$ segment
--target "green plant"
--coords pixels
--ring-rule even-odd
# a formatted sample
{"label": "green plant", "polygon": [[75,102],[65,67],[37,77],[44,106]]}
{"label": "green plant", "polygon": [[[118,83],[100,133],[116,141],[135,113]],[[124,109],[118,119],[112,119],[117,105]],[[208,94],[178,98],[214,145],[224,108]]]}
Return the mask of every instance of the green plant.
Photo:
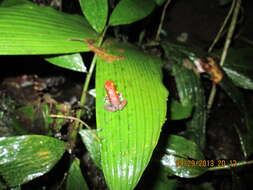
{"label": "green plant", "polygon": [[[108,0],[79,0],[84,17],[59,12],[47,7],[40,7],[24,0],[6,0],[1,3],[0,12],[0,55],[44,55],[46,60],[53,64],[79,72],[87,73],[80,102],[80,106],[84,105],[90,81],[96,65],[96,130],[82,128],[87,125],[81,120],[82,110],[77,110],[75,118],[70,116],[62,116],[61,112],[55,115],[48,113],[45,121],[50,123],[52,118],[56,117],[75,120],[69,128],[67,143],[52,137],[37,135],[27,135],[12,137],[1,137],[0,142],[0,190],[9,187],[17,187],[31,180],[48,172],[61,158],[64,152],[68,151],[72,155],[71,164],[66,181],[66,189],[88,189],[80,171],[79,160],[73,153],[78,135],[80,135],[86,147],[97,166],[102,170],[108,187],[115,190],[132,189],[136,186],[149,162],[160,137],[161,128],[166,118],[168,91],[163,85],[161,68],[164,62],[161,58],[147,54],[130,43],[119,42],[112,38],[107,38],[106,34],[108,27],[130,24],[147,16],[155,9],[156,5],[162,5],[165,0],[148,0],[143,3],[139,0],[120,0],[109,17]],[[171,181],[166,181],[166,175],[173,175],[188,178],[199,176],[210,169],[199,165],[190,169],[186,166],[179,165],[184,160],[204,160],[205,158],[202,152],[206,143],[205,137],[207,113],[204,91],[201,82],[200,75],[195,73],[196,69],[194,63],[203,61],[204,53],[193,48],[188,48],[183,45],[166,41],[161,44],[167,57],[173,60],[173,64],[168,65],[169,72],[174,76],[179,94],[180,101],[172,99],[171,106],[171,120],[180,120],[191,117],[186,123],[189,140],[179,136],[170,135],[162,149],[163,156],[160,160],[162,168],[160,183],[164,187],[171,187]],[[230,78],[224,76],[222,82],[218,82],[239,106],[247,128],[250,132],[250,123],[247,109],[240,92],[229,79],[236,81],[238,86],[253,90],[253,79],[242,72],[238,75],[233,75],[237,69],[225,64],[223,68]],[[113,81],[118,91],[127,102],[126,106],[120,111],[110,112],[104,109],[106,93],[104,85],[107,80]],[[250,147],[252,143],[252,132],[243,135],[238,128],[245,157],[252,154]],[[95,52],[88,73],[79,53],[89,51]],[[33,113],[29,108],[21,108],[21,112]],[[213,81],[212,72],[205,71]],[[242,80],[244,76],[248,81],[246,85]],[[44,114],[49,109],[44,106]],[[131,6],[131,14],[128,13]],[[62,125],[61,121],[56,125]],[[166,7],[170,1],[167,1]]]}
{"label": "green plant", "polygon": [[[95,55],[86,76],[82,97],[80,101],[80,106],[84,105],[90,79],[97,61],[96,82],[97,127],[99,131],[96,136],[95,140],[100,140],[100,156],[94,156],[102,161],[97,161],[103,170],[108,186],[112,189],[132,189],[137,183],[149,161],[153,150],[157,143],[161,127],[165,119],[166,109],[166,102],[168,93],[161,83],[161,60],[143,53],[131,45],[119,43],[112,39],[105,41],[105,35],[107,27],[131,23],[148,15],[155,7],[155,3],[151,0],[139,5],[139,1],[121,1],[115,8],[107,22],[108,8],[107,0],[99,1],[79,1],[87,21],[81,16],[65,14],[46,7],[40,7],[26,1],[7,1],[1,3],[1,40],[1,54],[9,55],[36,54],[66,54],[64,55],[45,58],[51,63],[76,71],[85,72],[85,68],[78,52],[94,51]],[[126,108],[119,112],[112,113],[103,109],[105,93],[104,86],[106,80],[112,80],[117,86],[117,90],[122,93],[128,102]],[[52,160],[48,156],[48,162],[52,163],[60,159],[65,147],[70,151],[74,148],[78,132],[85,136],[79,121],[83,110],[79,110],[76,115],[77,118],[69,130],[68,144],[59,143],[59,154]],[[15,183],[8,179],[10,168],[6,165],[0,170],[4,180],[3,186],[17,186],[38,176],[27,178],[27,174],[17,179]],[[9,144],[8,138],[3,138],[2,146]],[[132,7],[133,14],[128,15],[128,6]],[[49,137],[35,136],[38,140]],[[10,137],[14,140],[23,137]],[[112,60],[121,56],[121,60]],[[31,136],[23,136],[29,140]],[[15,170],[22,172],[23,168]],[[45,155],[38,152],[38,156]],[[17,158],[21,163],[23,159]],[[104,44],[104,49],[99,48]],[[57,142],[61,140],[53,139]],[[37,166],[43,168],[45,166]],[[49,171],[51,167],[46,170]]]}

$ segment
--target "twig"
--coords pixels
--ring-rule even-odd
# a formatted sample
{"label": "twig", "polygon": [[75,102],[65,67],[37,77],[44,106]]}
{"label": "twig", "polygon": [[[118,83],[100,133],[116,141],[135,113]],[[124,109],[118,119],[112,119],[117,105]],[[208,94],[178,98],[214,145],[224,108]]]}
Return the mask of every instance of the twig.
{"label": "twig", "polygon": [[220,167],[222,166],[216,167],[212,167],[208,168],[208,171],[213,171],[220,170],[229,169],[241,166],[253,164],[253,160],[249,160],[251,161],[245,161],[239,162],[235,164],[227,165]]}
{"label": "twig", "polygon": [[165,16],[166,11],[168,6],[171,1],[172,0],[167,0],[166,4],[164,5],[160,21],[157,31],[155,39],[155,41],[159,41],[160,39],[160,35],[162,28]]}
{"label": "twig", "polygon": [[[231,41],[235,28],[237,21],[238,16],[241,4],[241,0],[237,0],[234,10],[231,23],[227,34],[226,39],[223,50],[220,62],[221,67],[224,64],[227,54]],[[216,93],[216,86],[217,85],[213,84],[208,101],[207,109],[210,111],[211,108],[214,101],[214,100]]]}
{"label": "twig", "polygon": [[[96,64],[97,54],[95,54],[92,60],[91,65],[87,74],[86,77],[83,88],[82,95],[80,101],[80,106],[82,107],[84,106],[88,91],[88,88],[90,81],[92,75]],[[73,149],[75,145],[76,140],[79,128],[79,123],[76,119],[75,122],[71,127],[69,131],[69,140],[70,148]],[[103,32],[99,39],[98,45],[99,47],[101,46],[104,39],[105,34],[107,30],[107,27],[106,27]],[[83,110],[81,109],[76,112],[77,118],[78,119],[80,120],[81,116],[83,112]]]}
{"label": "twig", "polygon": [[[93,129],[86,123],[80,119],[77,118],[72,116],[59,115],[53,114],[48,115],[53,118],[57,118],[66,119],[72,120],[80,123],[86,127],[88,129],[92,131]],[[98,141],[100,141],[99,137],[93,132],[93,134]]]}
{"label": "twig", "polygon": [[214,40],[210,46],[208,50],[209,54],[211,52],[213,48],[220,38],[223,31],[230,17],[233,12],[235,4],[235,0],[233,0],[232,4],[228,13],[221,27],[216,36]]}
{"label": "twig", "polygon": [[232,19],[228,32],[225,43],[221,58],[220,63],[221,67],[224,64],[227,54],[231,41],[236,25],[239,12],[241,4],[241,0],[237,0],[235,8]]}
{"label": "twig", "polygon": [[251,40],[245,37],[241,36],[238,38],[244,42],[248,43],[249,45],[253,45],[253,40]]}
{"label": "twig", "polygon": [[72,120],[76,121],[84,125],[87,129],[92,130],[92,128],[86,123],[80,119],[77,118],[72,116],[59,115],[53,114],[48,115],[53,118],[58,118]]}

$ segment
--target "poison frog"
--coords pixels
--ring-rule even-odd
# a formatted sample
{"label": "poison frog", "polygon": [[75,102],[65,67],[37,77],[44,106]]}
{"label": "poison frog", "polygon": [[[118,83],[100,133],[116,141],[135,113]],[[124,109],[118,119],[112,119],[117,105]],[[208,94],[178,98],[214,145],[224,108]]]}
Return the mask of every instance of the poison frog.
{"label": "poison frog", "polygon": [[105,101],[106,99],[106,105],[104,107],[105,110],[112,112],[116,112],[116,111],[124,109],[125,105],[126,107],[127,102],[126,100],[122,98],[121,94],[116,91],[116,88],[114,83],[112,82],[114,81],[107,80],[105,83],[105,87],[106,93],[107,95]]}

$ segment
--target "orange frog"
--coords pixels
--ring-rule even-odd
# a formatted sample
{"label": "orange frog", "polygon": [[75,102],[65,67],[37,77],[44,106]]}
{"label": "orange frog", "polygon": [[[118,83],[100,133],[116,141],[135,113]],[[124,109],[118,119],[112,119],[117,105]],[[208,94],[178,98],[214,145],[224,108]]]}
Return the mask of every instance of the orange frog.
{"label": "orange frog", "polygon": [[124,99],[123,99],[120,93],[117,93],[115,85],[112,81],[108,80],[105,83],[105,87],[106,93],[107,95],[105,101],[106,99],[106,105],[104,107],[105,110],[112,112],[116,112],[116,111],[124,109],[125,105],[126,107],[127,101]]}

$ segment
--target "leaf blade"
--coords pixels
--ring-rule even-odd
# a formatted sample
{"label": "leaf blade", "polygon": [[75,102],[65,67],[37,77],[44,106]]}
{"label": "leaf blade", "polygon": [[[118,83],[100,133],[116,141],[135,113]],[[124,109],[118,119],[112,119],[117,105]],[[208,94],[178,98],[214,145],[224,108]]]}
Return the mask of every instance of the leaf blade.
{"label": "leaf blade", "polygon": [[[96,103],[97,125],[101,130],[99,134],[102,140],[101,149],[101,157],[103,170],[108,186],[112,189],[124,190],[125,189],[133,189],[138,182],[151,157],[153,150],[157,143],[160,133],[161,127],[165,119],[166,113],[166,102],[168,93],[161,81],[161,60],[141,52],[136,48],[128,44],[115,44],[112,45],[114,53],[118,50],[124,52],[119,55],[124,56],[123,60],[117,61],[110,63],[99,59],[96,72],[96,90],[97,94]],[[127,100],[127,105],[123,110],[116,112],[109,112],[103,109],[105,93],[104,86],[106,80],[112,80],[117,87],[117,91]]]}
{"label": "leaf blade", "polygon": [[203,161],[205,158],[201,151],[199,146],[192,141],[184,138],[184,137],[174,135],[170,135],[168,139],[167,140],[165,153],[163,157],[161,159],[161,164],[167,171],[171,175],[175,175],[181,177],[187,178],[191,178],[196,177],[201,175],[205,172],[207,171],[207,167],[200,166],[196,165],[193,164],[191,168],[190,166],[191,162],[188,161],[193,160],[197,160],[192,163],[197,163],[198,160]]}
{"label": "leaf blade", "polygon": [[56,163],[60,159],[62,155],[65,151],[65,143],[57,139],[45,136],[37,135],[25,135],[27,136],[5,137],[0,138],[0,173],[4,180],[8,186],[13,187],[22,184],[42,175],[50,170]]}
{"label": "leaf blade", "polygon": [[192,104],[194,106],[194,110],[192,114],[192,118],[186,123],[188,136],[198,144],[202,148],[204,148],[205,144],[206,126],[207,114],[205,97],[204,90],[201,83],[199,75],[195,73],[192,67],[193,65],[193,61],[199,57],[199,56],[203,56],[204,53],[196,48],[191,48],[181,44],[175,43],[169,41],[165,41],[162,45],[165,51],[167,57],[173,60],[173,62],[171,65],[171,71],[173,76],[175,77],[177,89],[182,105]]}
{"label": "leaf blade", "polygon": [[65,68],[71,70],[79,72],[87,72],[87,68],[85,66],[83,62],[83,60],[80,54],[78,53],[74,53],[76,54],[69,54],[56,56],[46,57],[45,59],[49,62],[57,66]]}
{"label": "leaf blade", "polygon": [[84,14],[91,25],[98,33],[101,33],[105,27],[107,19],[108,13],[108,4],[107,0],[91,0],[93,1],[87,0],[79,0],[83,14]]}
{"label": "leaf blade", "polygon": [[145,17],[151,13],[155,7],[155,4],[153,0],[146,0],[144,4],[141,0],[121,0],[116,6],[112,13],[110,17],[109,24],[112,26],[127,24],[129,24],[141,19]]}
{"label": "leaf blade", "polygon": [[99,167],[101,170],[101,158],[100,147],[100,143],[96,137],[97,137],[97,133],[94,129],[94,131],[86,130],[82,129],[84,130],[80,130],[79,133],[82,139],[82,141],[85,145],[92,159],[98,168]]}
{"label": "leaf blade", "polygon": [[233,82],[233,83],[242,88],[246,89],[253,90],[253,69],[251,61],[253,57],[252,54],[252,49],[245,48],[243,49],[230,49],[227,56],[225,63],[222,67],[228,76]]}
{"label": "leaf blade", "polygon": [[68,190],[82,189],[83,190],[89,190],[88,186],[82,174],[80,167],[80,160],[76,158],[75,158],[72,164],[71,165],[67,179],[67,183],[66,188]]}
{"label": "leaf blade", "polygon": [[40,7],[31,3],[19,4],[14,6],[4,7],[0,7],[0,33],[1,31],[0,40],[0,55],[12,55],[35,54],[53,54],[70,53],[88,51],[86,44],[70,40],[73,38],[77,39],[96,38],[96,34],[89,26],[82,17],[75,15],[71,15],[57,11],[51,8],[45,7]]}

